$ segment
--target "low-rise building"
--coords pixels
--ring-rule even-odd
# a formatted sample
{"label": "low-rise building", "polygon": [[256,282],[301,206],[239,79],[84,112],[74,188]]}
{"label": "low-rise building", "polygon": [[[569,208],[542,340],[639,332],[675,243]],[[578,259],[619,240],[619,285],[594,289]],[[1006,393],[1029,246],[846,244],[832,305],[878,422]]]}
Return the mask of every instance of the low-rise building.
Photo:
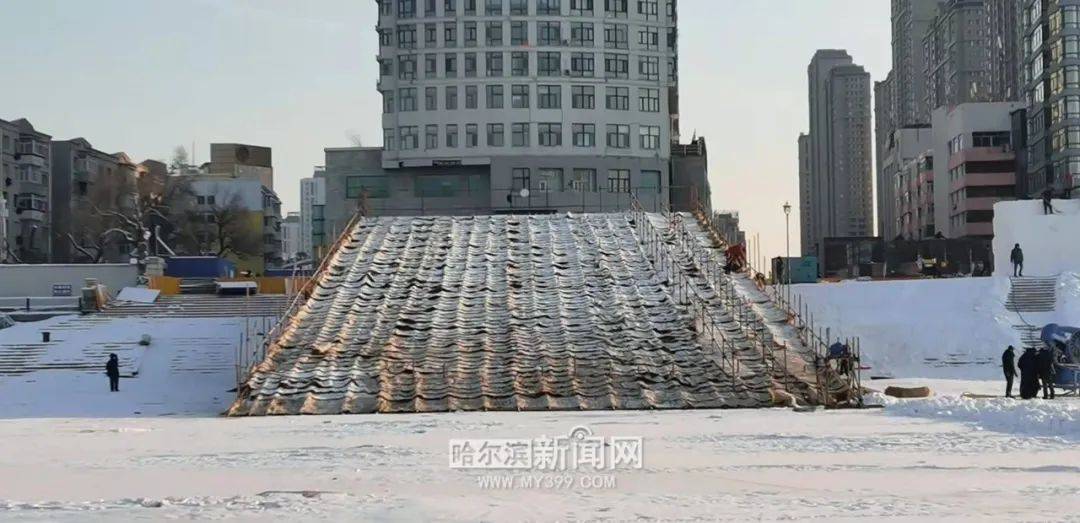
{"label": "low-rise building", "polygon": [[[98,241],[90,236],[102,235],[108,228],[103,225],[96,227],[100,210],[113,209],[130,201],[130,192],[134,190],[134,184],[121,173],[134,174],[133,164],[122,170],[120,161],[131,162],[126,157],[122,159],[94,148],[84,137],[70,140],[52,142],[52,182],[51,186],[52,246],[52,263],[68,263],[100,260],[86,260],[86,255],[77,248],[75,244],[84,245]],[[129,247],[123,240],[114,240],[110,244],[107,252],[100,261],[127,262]]]}
{"label": "low-rise building", "polygon": [[195,198],[193,217],[196,249],[202,254],[222,256],[234,261],[239,271],[249,271],[253,274],[264,274],[267,268],[277,268],[282,262],[281,222],[280,217],[281,207],[279,196],[257,179],[226,179],[211,175],[194,175],[190,185]]}
{"label": "low-rise building", "polygon": [[933,112],[934,146],[934,202],[936,227],[947,238],[979,237],[988,238],[993,236],[993,205],[999,201],[1016,199],[1015,156],[1011,140],[1011,113],[1021,107],[1020,103],[1010,102],[961,104],[954,107],[941,107]]}
{"label": "low-rise building", "polygon": [[932,150],[928,150],[904,164],[898,173],[897,182],[897,211],[899,236],[907,240],[918,240],[933,238],[937,232],[934,219],[934,159]]}
{"label": "low-rise building", "polygon": [[9,122],[0,120],[0,162],[3,173],[0,190],[6,211],[3,239],[0,239],[0,260],[6,259],[13,262],[42,263],[49,261],[51,253],[52,221],[50,216],[51,202],[51,136],[38,131],[25,119],[17,119]]}

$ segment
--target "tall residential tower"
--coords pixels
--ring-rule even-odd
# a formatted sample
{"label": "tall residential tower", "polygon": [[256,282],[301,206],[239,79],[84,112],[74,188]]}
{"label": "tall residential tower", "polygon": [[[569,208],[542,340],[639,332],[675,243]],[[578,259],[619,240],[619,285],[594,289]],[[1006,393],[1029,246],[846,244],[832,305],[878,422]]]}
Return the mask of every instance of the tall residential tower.
{"label": "tall residential tower", "polygon": [[809,230],[813,243],[804,253],[823,257],[823,239],[829,237],[873,235],[873,213],[870,84],[869,74],[843,50],[818,50],[808,67],[810,128],[809,136],[810,206],[809,222],[801,225]]}

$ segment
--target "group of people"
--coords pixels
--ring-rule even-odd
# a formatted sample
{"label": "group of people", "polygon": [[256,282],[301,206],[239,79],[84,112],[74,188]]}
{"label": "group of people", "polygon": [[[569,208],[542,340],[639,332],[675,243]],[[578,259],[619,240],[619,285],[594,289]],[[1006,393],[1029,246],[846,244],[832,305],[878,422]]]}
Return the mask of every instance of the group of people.
{"label": "group of people", "polygon": [[1042,389],[1043,399],[1055,399],[1054,385],[1056,377],[1056,364],[1057,360],[1054,349],[1045,346],[1037,351],[1031,347],[1027,347],[1018,361],[1015,356],[1015,349],[1010,345],[1002,355],[1002,366],[1006,380],[1006,397],[1011,398],[1014,379],[1019,367],[1020,381],[1019,388],[1020,398],[1025,399],[1035,398],[1039,394],[1040,384]]}

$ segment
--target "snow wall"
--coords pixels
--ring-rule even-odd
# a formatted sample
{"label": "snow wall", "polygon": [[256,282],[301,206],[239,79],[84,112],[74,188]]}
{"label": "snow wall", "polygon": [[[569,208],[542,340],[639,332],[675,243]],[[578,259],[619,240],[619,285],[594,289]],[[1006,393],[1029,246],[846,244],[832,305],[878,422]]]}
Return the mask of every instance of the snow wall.
{"label": "snow wall", "polygon": [[864,364],[871,367],[863,376],[976,379],[1000,379],[1000,355],[1007,345],[1020,346],[1020,335],[1012,326],[1026,324],[1042,326],[1047,323],[1080,326],[1080,274],[1066,273],[1059,277],[1056,313],[1009,313],[1004,307],[1010,284],[1007,277],[828,283],[795,285],[792,290],[809,305],[817,324],[831,327],[833,337],[861,337]]}
{"label": "snow wall", "polygon": [[1053,200],[1055,215],[1043,215],[1041,200],[1000,202],[994,205],[994,231],[993,248],[995,268],[994,274],[1000,276],[1011,276],[1010,252],[1014,245],[1019,243],[1025,254],[1024,272],[1025,276],[1045,276],[1068,272],[1080,272],[1080,200]]}

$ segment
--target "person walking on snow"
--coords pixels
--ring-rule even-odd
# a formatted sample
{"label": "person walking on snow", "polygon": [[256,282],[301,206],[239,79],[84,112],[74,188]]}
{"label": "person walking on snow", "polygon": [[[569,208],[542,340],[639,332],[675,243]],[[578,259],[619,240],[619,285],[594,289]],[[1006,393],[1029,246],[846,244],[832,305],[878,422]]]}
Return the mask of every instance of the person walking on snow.
{"label": "person walking on snow", "polygon": [[1053,192],[1052,188],[1048,186],[1042,193],[1042,198],[1044,215],[1054,214],[1054,210],[1052,204]]}
{"label": "person walking on snow", "polygon": [[1004,352],[1002,356],[1002,367],[1006,381],[1006,397],[1011,399],[1014,379],[1016,374],[1014,347],[1010,345]]}
{"label": "person walking on snow", "polygon": [[1019,243],[1016,243],[1010,254],[1010,259],[1014,267],[1014,277],[1023,277],[1023,273],[1024,255]]}
{"label": "person walking on snow", "polygon": [[108,361],[106,365],[106,373],[109,379],[111,392],[118,392],[118,387],[120,374],[119,373],[119,367],[118,356],[114,353],[110,353]]}
{"label": "person walking on snow", "polygon": [[1020,395],[1022,399],[1030,399],[1036,397],[1039,389],[1037,356],[1033,348],[1028,347],[1018,360],[1018,365],[1020,373]]}
{"label": "person walking on snow", "polygon": [[1039,376],[1042,386],[1043,399],[1055,399],[1054,383],[1056,376],[1056,368],[1053,351],[1048,347],[1044,347],[1037,353],[1037,364]]}

